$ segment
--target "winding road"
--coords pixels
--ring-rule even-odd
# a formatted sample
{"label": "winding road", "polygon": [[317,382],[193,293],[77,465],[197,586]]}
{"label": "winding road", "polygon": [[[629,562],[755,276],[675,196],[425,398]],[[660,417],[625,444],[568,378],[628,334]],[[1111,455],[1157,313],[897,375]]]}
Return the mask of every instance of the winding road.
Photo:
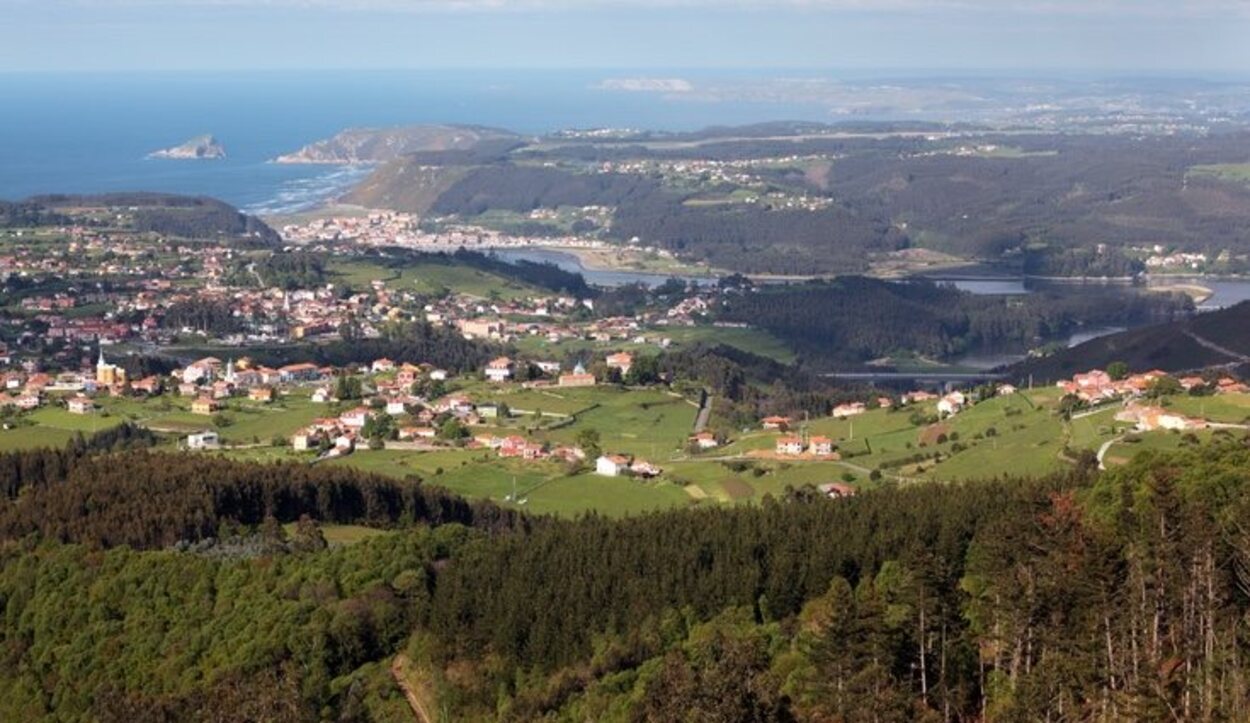
{"label": "winding road", "polygon": [[1201,346],[1236,360],[1236,363],[1250,363],[1250,356],[1245,355],[1218,344],[1189,330],[1184,330],[1183,333]]}

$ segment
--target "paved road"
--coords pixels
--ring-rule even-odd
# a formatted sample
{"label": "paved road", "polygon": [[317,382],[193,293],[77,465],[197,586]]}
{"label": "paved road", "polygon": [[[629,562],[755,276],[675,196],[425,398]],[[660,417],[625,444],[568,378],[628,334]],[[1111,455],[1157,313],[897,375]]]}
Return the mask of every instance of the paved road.
{"label": "paved road", "polygon": [[1104,457],[1111,447],[1116,443],[1123,440],[1124,436],[1119,436],[1103,443],[1097,451],[1096,456],[1099,470],[1105,470]]}
{"label": "paved road", "polygon": [[945,372],[935,371],[933,372],[831,372],[820,375],[827,378],[860,381],[911,381],[958,382],[973,382],[990,381],[1005,378],[1005,374],[989,372],[962,373],[958,372]]}
{"label": "paved road", "polygon": [[1206,348],[1236,360],[1242,363],[1250,363],[1250,356],[1245,355],[1218,344],[1189,330],[1182,332],[1200,345]]}
{"label": "paved road", "polygon": [[694,433],[697,434],[701,432],[705,429],[709,419],[711,410],[712,398],[710,394],[704,391],[702,398],[702,402],[698,412],[694,426]]}

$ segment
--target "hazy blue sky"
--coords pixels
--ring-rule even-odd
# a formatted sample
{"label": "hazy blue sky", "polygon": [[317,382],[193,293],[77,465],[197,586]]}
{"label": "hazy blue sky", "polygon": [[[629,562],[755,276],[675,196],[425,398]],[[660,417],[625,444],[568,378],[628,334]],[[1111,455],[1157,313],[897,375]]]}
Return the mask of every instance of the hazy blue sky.
{"label": "hazy blue sky", "polygon": [[0,71],[52,70],[510,67],[726,68],[1057,69],[1133,72],[1169,70],[1250,73],[1250,0],[0,0]]}

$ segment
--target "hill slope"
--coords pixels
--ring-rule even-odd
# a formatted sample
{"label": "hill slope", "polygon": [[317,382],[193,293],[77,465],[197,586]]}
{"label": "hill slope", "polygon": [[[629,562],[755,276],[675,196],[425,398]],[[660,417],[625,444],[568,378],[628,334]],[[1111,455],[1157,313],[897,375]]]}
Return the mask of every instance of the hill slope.
{"label": "hill slope", "polygon": [[292,164],[308,163],[353,164],[386,162],[414,152],[433,151],[468,150],[485,141],[514,138],[514,134],[507,131],[474,126],[434,125],[422,125],[391,128],[355,128],[345,130],[328,139],[324,139],[305,146],[296,152],[282,155],[275,159],[275,163]]}
{"label": "hill slope", "polygon": [[1032,374],[1036,382],[1050,382],[1092,368],[1101,368],[1114,361],[1124,361],[1132,369],[1156,368],[1170,372],[1174,372],[1220,365],[1234,365],[1245,363],[1250,355],[1250,301],[1235,306],[1180,321],[1145,327],[1105,336],[1042,358],[1030,359],[1010,367],[1008,371],[1012,378],[1024,378]]}
{"label": "hill slope", "polygon": [[25,208],[39,208],[57,212],[53,215],[69,216],[96,209],[106,209],[120,213],[131,230],[198,240],[231,240],[251,243],[278,244],[281,240],[277,233],[258,218],[243,213],[232,206],[216,199],[206,197],[144,192],[121,192],[89,195],[56,194],[33,197],[20,205]]}

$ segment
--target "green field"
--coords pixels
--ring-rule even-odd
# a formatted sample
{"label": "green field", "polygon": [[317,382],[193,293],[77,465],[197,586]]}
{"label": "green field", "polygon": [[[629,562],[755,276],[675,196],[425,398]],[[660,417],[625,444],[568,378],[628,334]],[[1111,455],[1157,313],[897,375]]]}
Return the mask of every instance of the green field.
{"label": "green field", "polygon": [[[655,481],[602,477],[584,472],[572,476],[563,462],[500,459],[493,451],[452,448],[438,451],[362,450],[324,464],[348,466],[401,479],[412,476],[472,499],[488,499],[541,513],[574,515],[590,511],[616,516],[676,506],[757,503],[767,495],[780,496],[789,488],[844,480],[860,486],[886,482],[948,481],[1015,475],[1040,475],[1067,467],[1081,450],[1094,450],[1114,439],[1105,461],[1113,466],[1145,450],[1174,448],[1192,442],[1192,436],[1168,432],[1131,433],[1129,425],[1115,421],[1118,403],[1065,419],[1055,412],[1061,393],[1051,387],[985,400],[935,424],[929,419],[936,409],[932,402],[901,409],[875,409],[849,419],[817,418],[796,423],[797,432],[833,438],[843,458],[839,460],[774,459],[771,453],[779,433],[768,430],[743,431],[720,448],[692,456],[684,449],[698,409],[690,400],[660,389],[626,389],[614,386],[536,389],[468,382],[460,390],[479,402],[501,402],[522,413],[471,429],[472,434],[517,434],[554,446],[575,443],[583,430],[597,430],[604,452],[631,454],[661,466],[665,472]],[[190,413],[188,399],[167,395],[149,400],[101,397],[99,413],[80,417],[52,404],[21,417],[13,429],[0,430],[0,450],[63,445],[77,433],[89,434],[128,421],[176,434],[214,427],[214,418]],[[313,455],[269,445],[274,436],[286,437],[316,417],[338,414],[340,405],[313,404],[302,390],[268,406],[232,398],[219,416],[228,423],[218,428],[225,442],[236,447],[215,453],[256,462],[313,461]],[[1238,425],[1250,415],[1250,395],[1178,396],[1160,402],[1185,414]],[[1236,430],[1197,433],[1201,440],[1216,434],[1245,434]]]}
{"label": "green field", "polygon": [[69,430],[38,426],[20,426],[13,429],[0,430],[0,452],[5,452],[44,447],[61,447],[68,443],[74,436],[74,432]]}
{"label": "green field", "polygon": [[329,265],[329,270],[335,281],[356,288],[365,288],[374,280],[385,280],[388,288],[394,290],[406,290],[424,294],[435,294],[444,289],[457,293],[486,298],[496,292],[501,298],[512,299],[548,295],[544,290],[493,274],[458,264],[420,263],[406,266],[401,269],[391,268],[361,260],[336,260]]}
{"label": "green field", "polygon": [[1242,394],[1222,394],[1214,396],[1200,396],[1178,395],[1165,398],[1162,403],[1170,409],[1192,417],[1197,417],[1220,423],[1240,424],[1250,422],[1250,395]]}
{"label": "green field", "polygon": [[637,333],[648,340],[644,343],[616,340],[608,342],[598,342],[586,339],[567,339],[554,344],[539,336],[521,337],[516,343],[518,350],[531,355],[551,355],[554,349],[561,354],[576,353],[589,354],[596,351],[627,351],[647,353],[657,353],[659,340],[666,338],[670,340],[672,349],[678,349],[682,346],[696,343],[723,344],[786,364],[792,363],[796,357],[795,353],[786,343],[763,330],[754,328],[723,328],[708,326],[675,326],[648,328]]}
{"label": "green field", "polygon": [[545,433],[545,439],[554,443],[572,444],[582,429],[593,429],[599,432],[604,452],[639,455],[650,461],[661,462],[680,450],[691,433],[697,411],[697,406],[682,397],[655,390],[628,391],[609,387],[576,390],[578,397],[596,402],[595,407],[577,415],[576,422]]}
{"label": "green field", "polygon": [[1223,180],[1250,184],[1250,163],[1227,163],[1225,164],[1216,164],[1196,165],[1189,168],[1187,175],[1212,177]]}

